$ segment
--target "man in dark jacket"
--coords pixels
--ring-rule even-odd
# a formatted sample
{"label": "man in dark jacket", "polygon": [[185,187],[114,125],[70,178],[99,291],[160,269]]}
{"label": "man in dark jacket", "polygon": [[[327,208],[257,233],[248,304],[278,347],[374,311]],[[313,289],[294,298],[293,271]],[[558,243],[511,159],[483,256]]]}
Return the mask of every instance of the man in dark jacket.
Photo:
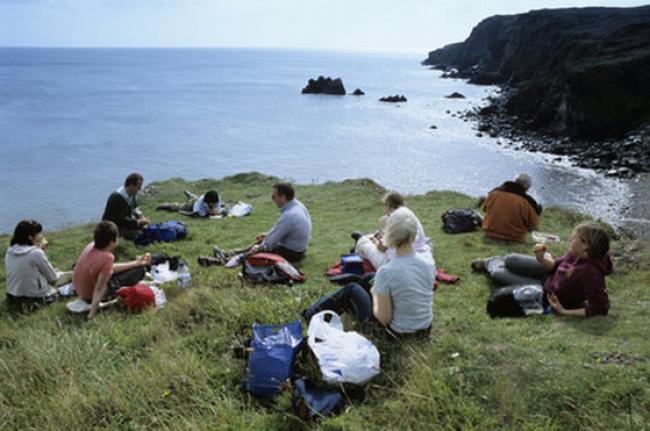
{"label": "man in dark jacket", "polygon": [[126,179],[124,185],[115,191],[109,196],[102,219],[111,221],[117,225],[119,229],[120,236],[126,239],[134,239],[142,233],[141,228],[149,224],[149,220],[141,213],[137,207],[136,196],[142,187],[143,181],[142,175],[138,173],[131,173]]}

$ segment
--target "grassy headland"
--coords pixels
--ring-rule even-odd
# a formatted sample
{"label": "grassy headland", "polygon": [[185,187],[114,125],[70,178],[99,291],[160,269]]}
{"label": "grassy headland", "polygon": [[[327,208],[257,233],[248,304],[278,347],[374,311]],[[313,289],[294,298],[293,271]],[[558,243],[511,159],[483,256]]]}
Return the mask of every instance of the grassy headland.
{"label": "grassy headland", "polygon": [[[0,305],[0,429],[89,429],[93,427],[135,429],[298,429],[304,426],[326,429],[643,429],[650,421],[650,346],[646,333],[650,325],[649,244],[617,241],[612,245],[618,271],[607,280],[612,305],[609,318],[574,319],[555,316],[491,320],[484,310],[490,284],[485,276],[471,273],[470,259],[513,251],[528,252],[533,244],[507,246],[484,240],[480,232],[450,236],[441,231],[440,216],[447,208],[473,206],[476,200],[453,192],[436,192],[407,197],[407,205],[416,212],[434,243],[436,265],[462,278],[458,285],[442,285],[435,295],[432,339],[399,343],[376,340],[382,355],[382,373],[367,386],[365,402],[353,402],[341,415],[313,424],[304,424],[291,413],[288,394],[281,396],[275,406],[261,406],[238,389],[245,363],[233,357],[231,347],[249,336],[252,322],[279,323],[299,318],[298,312],[324,293],[335,289],[323,272],[351,247],[350,230],[373,230],[382,211],[378,201],[384,190],[366,179],[297,187],[297,196],[311,211],[314,229],[308,255],[300,267],[307,275],[307,283],[290,287],[241,287],[235,271],[219,267],[201,268],[196,263],[197,255],[210,254],[213,243],[226,248],[241,245],[273,224],[279,214],[269,197],[273,178],[257,174],[241,174],[218,181],[206,180],[189,183],[177,178],[155,184],[157,192],[140,201],[143,209],[155,222],[182,216],[153,211],[158,202],[182,200],[184,188],[201,193],[214,186],[226,200],[241,200],[254,204],[253,214],[243,219],[208,220],[184,219],[191,233],[186,241],[148,246],[147,251],[182,255],[190,264],[194,286],[184,291],[172,284],[165,288],[169,302],[165,309],[134,315],[108,309],[92,321],[66,313],[65,300],[31,314],[14,316]],[[92,224],[49,233],[51,261],[60,269],[68,269],[92,236]],[[558,233],[564,240],[582,216],[562,210],[546,209],[540,230]],[[125,260],[143,252],[123,241],[115,252],[117,260]],[[0,254],[5,255],[9,237],[0,237]],[[567,244],[552,245],[553,254],[562,254]],[[5,291],[4,265],[0,269],[0,290]]]}

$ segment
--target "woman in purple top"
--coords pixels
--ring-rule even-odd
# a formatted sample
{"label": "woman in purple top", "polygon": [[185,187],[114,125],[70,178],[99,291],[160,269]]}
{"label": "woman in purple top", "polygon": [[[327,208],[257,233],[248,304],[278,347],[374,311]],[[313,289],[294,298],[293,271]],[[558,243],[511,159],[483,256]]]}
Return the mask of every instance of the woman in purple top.
{"label": "woman in purple top", "polygon": [[542,284],[550,305],[558,314],[586,317],[608,314],[609,303],[605,280],[605,276],[613,273],[613,266],[609,254],[609,238],[602,226],[591,222],[578,225],[569,240],[569,247],[565,255],[555,259],[546,251],[546,246],[538,243],[533,249],[535,257],[518,254],[511,254],[505,257],[494,257],[486,259],[477,259],[472,262],[472,269],[487,271],[492,278],[503,285]]}

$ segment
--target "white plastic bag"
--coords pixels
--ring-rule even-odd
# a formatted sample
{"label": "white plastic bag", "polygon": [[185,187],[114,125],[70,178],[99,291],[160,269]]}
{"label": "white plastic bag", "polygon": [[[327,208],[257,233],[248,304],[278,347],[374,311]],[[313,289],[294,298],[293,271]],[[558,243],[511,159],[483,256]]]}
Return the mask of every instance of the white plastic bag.
{"label": "white plastic bag", "polygon": [[165,262],[151,267],[151,275],[154,281],[160,283],[165,283],[170,281],[174,281],[178,279],[178,272],[170,270],[169,265],[169,261],[165,261]]}
{"label": "white plastic bag", "polygon": [[228,216],[231,217],[243,217],[250,214],[252,211],[252,205],[240,201],[232,207],[230,209],[228,212]]}
{"label": "white plastic bag", "polygon": [[[358,333],[353,331],[345,332],[340,318],[334,311],[324,310],[314,315],[311,319],[308,329],[308,344],[318,360],[324,381],[328,383],[340,383],[347,382],[357,384],[361,384],[369,380],[380,372],[380,355],[375,346],[367,339]],[[326,321],[326,316],[331,316],[330,321]]]}

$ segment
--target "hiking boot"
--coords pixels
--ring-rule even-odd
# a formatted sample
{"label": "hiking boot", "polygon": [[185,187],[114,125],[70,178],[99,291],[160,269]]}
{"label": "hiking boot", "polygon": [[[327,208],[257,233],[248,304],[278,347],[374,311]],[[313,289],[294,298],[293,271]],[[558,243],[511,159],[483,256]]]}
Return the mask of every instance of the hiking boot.
{"label": "hiking boot", "polygon": [[480,259],[475,259],[471,261],[471,267],[473,271],[480,272],[484,272],[487,270],[486,265],[486,259],[482,259],[478,258]]}
{"label": "hiking boot", "polygon": [[213,257],[205,256],[199,256],[197,259],[198,264],[201,266],[205,266],[205,267],[213,265],[222,265],[223,261],[219,259]]}
{"label": "hiking boot", "polygon": [[354,231],[351,233],[351,237],[355,240],[355,242],[359,240],[363,235],[363,233],[359,231]]}

